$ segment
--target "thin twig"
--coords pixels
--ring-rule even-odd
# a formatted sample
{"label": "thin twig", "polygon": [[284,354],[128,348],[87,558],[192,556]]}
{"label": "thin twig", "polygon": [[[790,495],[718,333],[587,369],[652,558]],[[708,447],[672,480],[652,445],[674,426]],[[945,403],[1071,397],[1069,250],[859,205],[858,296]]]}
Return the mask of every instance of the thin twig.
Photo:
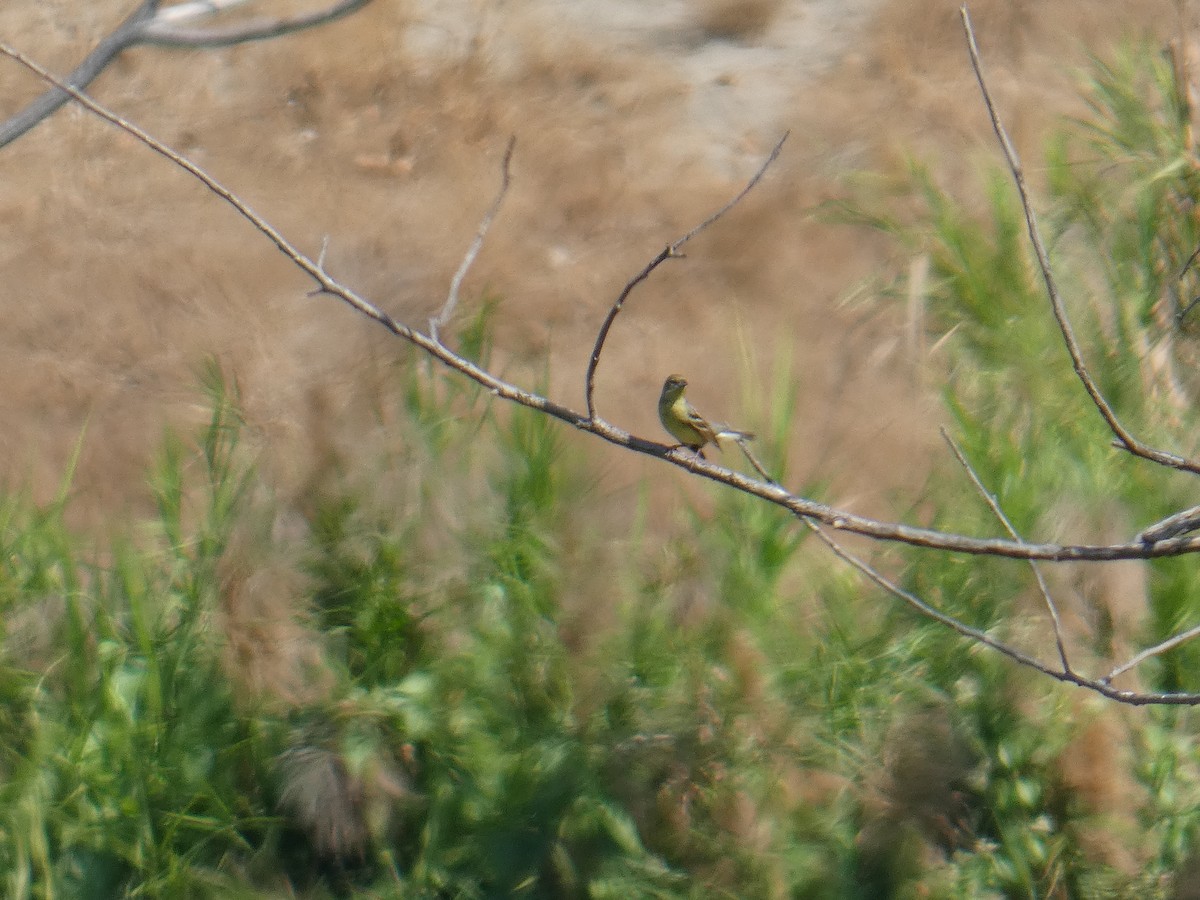
{"label": "thin twig", "polygon": [[1125,429],[1090,374],[1050,268],[1049,259],[1031,203],[1021,164],[998,113],[984,76],[979,52],[967,7],[963,5],[960,10],[972,65],[994,130],[1017,188],[1031,243],[1040,268],[1054,315],[1076,374],[1091,400],[1115,437],[1113,445],[1134,455],[1167,467],[1200,474],[1200,463],[1145,445]]}
{"label": "thin twig", "polygon": [[756,186],[779,155],[791,132],[785,132],[759,169],[737,195],[715,212],[680,238],[666,247],[626,284],[601,325],[587,368],[585,382],[585,399],[589,418],[595,418],[594,392],[595,388],[595,373],[609,332],[631,291],[667,259],[682,258],[680,250],[688,242],[731,210]]}
{"label": "thin twig", "polygon": [[[959,464],[963,467],[974,486],[999,521],[1014,540],[1024,543],[1023,539],[1002,509],[995,495],[988,491],[982,480],[962,450],[943,426],[940,432]],[[1063,671],[1068,674],[1072,671],[1064,644],[1059,613],[1037,561],[1030,560],[1029,563],[1052,621],[1054,636]]]}
{"label": "thin twig", "polygon": [[1130,705],[1200,705],[1200,693],[1145,693],[1115,689],[1108,681],[1113,675],[1097,680],[1089,679],[1069,670],[1054,669],[1020,650],[937,609],[890,580],[863,560],[847,551],[814,522],[805,519],[805,523],[826,544],[835,555],[852,566],[878,586],[902,600],[920,614],[941,624],[969,639],[990,647],[1019,664],[1062,682],[1089,689],[1111,699]]}
{"label": "thin twig", "polygon": [[1113,679],[1139,665],[1146,660],[1170,650],[1200,635],[1200,624],[1190,629],[1142,651],[1123,664],[1115,668],[1098,681],[1103,684],[1109,684]]}
{"label": "thin twig", "polygon": [[1200,506],[1195,506],[1173,514],[1148,527],[1138,534],[1136,539],[1147,544],[1151,544],[1183,534],[1200,529]]}
{"label": "thin twig", "polygon": [[[142,25],[154,16],[159,0],[145,0],[109,35],[105,37],[65,79],[65,83],[80,89],[86,88],[123,50],[137,42]],[[0,124],[0,149],[27,132],[67,102],[71,96],[68,91],[56,87],[42,94],[24,109]]]}
{"label": "thin twig", "polygon": [[[196,17],[215,14],[246,1],[232,0],[183,4],[159,10],[159,0],[146,0],[99,43],[64,81],[77,89],[85,89],[122,51],[139,44],[178,47],[208,47],[225,46],[274,37],[313,27],[346,15],[363,6],[371,0],[341,0],[330,8],[288,19],[257,20],[226,29],[200,30],[179,28],[178,23]],[[21,137],[67,102],[72,96],[68,91],[55,87],[35,99],[26,108],[0,124],[0,149]]]}
{"label": "thin twig", "polygon": [[[1181,279],[1185,276],[1192,266],[1200,256],[1200,247],[1196,247],[1198,248],[1192,253],[1179,273],[1179,278]],[[1193,301],[1194,304],[1197,301]]]}
{"label": "thin twig", "polygon": [[458,303],[460,287],[467,273],[481,250],[487,233],[504,200],[510,186],[510,167],[516,139],[513,135],[509,140],[503,157],[501,186],[493,202],[482,219],[476,234],[451,282],[448,295],[442,308],[436,317],[431,318],[429,322],[429,334],[436,341],[440,341],[439,329],[448,323]]}
{"label": "thin twig", "polygon": [[779,482],[772,476],[767,471],[761,462],[749,448],[747,440],[743,438],[735,438],[735,441],[746,458],[759,476],[767,483],[777,485]]}
{"label": "thin twig", "polygon": [[[1183,323],[1189,314],[1200,302],[1200,295],[1194,298],[1176,314],[1176,319],[1177,323]],[[1200,252],[1199,248],[1197,252]]]}

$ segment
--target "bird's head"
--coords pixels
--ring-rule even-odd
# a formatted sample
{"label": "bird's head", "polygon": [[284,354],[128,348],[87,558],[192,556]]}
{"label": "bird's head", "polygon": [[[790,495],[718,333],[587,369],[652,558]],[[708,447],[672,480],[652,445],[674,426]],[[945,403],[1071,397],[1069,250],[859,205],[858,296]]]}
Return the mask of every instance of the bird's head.
{"label": "bird's head", "polygon": [[677,374],[673,374],[668,376],[663,385],[662,392],[663,397],[677,397],[682,394],[688,383],[683,376]]}

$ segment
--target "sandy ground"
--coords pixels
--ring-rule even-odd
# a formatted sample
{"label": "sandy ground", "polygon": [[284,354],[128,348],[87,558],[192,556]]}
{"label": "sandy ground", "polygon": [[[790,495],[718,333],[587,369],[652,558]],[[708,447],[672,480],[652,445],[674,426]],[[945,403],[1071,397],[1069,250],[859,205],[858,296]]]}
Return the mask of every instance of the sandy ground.
{"label": "sandy ground", "polygon": [[[492,61],[519,67],[528,48],[524,38],[533,33],[544,46],[584,42],[594,51],[621,59],[642,59],[679,86],[678,118],[672,129],[672,147],[683,159],[700,158],[715,171],[737,178],[757,160],[748,158],[750,147],[772,141],[787,128],[792,102],[815,80],[837,66],[855,40],[862,37],[880,0],[760,0],[698,3],[693,0],[671,0],[650,4],[635,0],[530,0],[487,7],[475,2],[424,2],[418,6],[426,40],[412,40],[410,47],[427,58],[441,57],[470,42],[473,29],[482,27],[491,38]],[[485,10],[485,16],[471,15],[471,10]]]}
{"label": "sandy ground", "polygon": [[[784,154],[756,194],[636,293],[614,331],[599,375],[600,412],[630,430],[659,438],[653,403],[666,372],[688,373],[697,404],[714,416],[758,426],[749,394],[787,359],[800,385],[791,454],[795,481],[829,481],[837,501],[874,513],[915,502],[936,440],[936,392],[901,309],[879,287],[911,263],[880,235],[823,221],[812,212],[860,169],[894,170],[902,152],[928,155],[946,184],[970,197],[980,163],[996,158],[965,55],[955,3],[939,0],[663,0],[377,0],[357,15],[312,33],[227,50],[133,49],[95,83],[91,93],[209,169],[302,246],[314,253],[328,235],[330,270],[394,314],[418,326],[435,310],[497,184],[499,160],[510,134],[518,138],[512,192],[465,287],[468,304],[485,290],[502,296],[497,365],[526,383],[547,371],[554,398],[580,405],[584,367],[597,327],[620,288],[651,256],[735,192],[784,130],[792,130]],[[73,492],[76,519],[86,524],[145,506],[145,466],[166,424],[185,425],[205,418],[195,372],[206,354],[215,354],[238,380],[270,475],[284,495],[305,489],[321,444],[368,450],[387,438],[388,379],[414,356],[330,301],[307,298],[308,284],[226,208],[181,173],[109,127],[71,108],[0,153],[0,267],[5,287],[0,347],[0,479],[45,499],[54,494],[75,445],[84,436]],[[1179,26],[1173,1],[1110,5],[1081,0],[972,4],[992,78],[1019,146],[1032,153],[1059,113],[1078,110],[1073,70],[1130,35],[1166,40]],[[129,11],[132,0],[79,3],[14,0],[0,9],[0,37],[63,72]],[[598,447],[594,457],[618,506],[633,478],[661,467]],[[0,67],[0,115],[10,115],[40,90],[32,79],[7,62]]]}

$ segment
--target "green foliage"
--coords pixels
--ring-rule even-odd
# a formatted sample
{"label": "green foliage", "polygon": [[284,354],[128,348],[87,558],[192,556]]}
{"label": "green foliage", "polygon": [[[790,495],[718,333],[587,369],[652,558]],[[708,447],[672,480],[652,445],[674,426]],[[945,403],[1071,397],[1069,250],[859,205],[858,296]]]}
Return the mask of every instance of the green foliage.
{"label": "green foliage", "polygon": [[6,690],[3,713],[18,740],[6,743],[0,819],[0,864],[8,896],[190,895],[224,881],[208,868],[229,855],[250,859],[267,817],[252,776],[262,765],[264,747],[235,713],[232,693],[221,673],[209,619],[214,594],[213,565],[235,519],[246,473],[235,462],[237,437],[232,401],[212,372],[208,383],[214,412],[200,455],[205,473],[195,491],[187,490],[180,445],[170,440],[154,478],[162,512],[160,534],[143,553],[120,543],[92,564],[63,526],[61,506],[38,512],[17,499],[5,502],[4,574],[7,633],[2,664]]}
{"label": "green foliage", "polygon": [[[926,209],[912,226],[886,215],[868,219],[899,234],[907,246],[931,261],[926,313],[936,338],[947,336],[947,400],[957,442],[1017,529],[1027,539],[1092,536],[1097,543],[1126,540],[1142,526],[1194,502],[1183,479],[1121,454],[1073,374],[1024,234],[1024,218],[1005,173],[989,174],[983,215],[949,196],[918,166],[913,177]],[[891,864],[891,890],[901,893],[918,885],[937,896],[1157,896],[1171,874],[1193,853],[1200,818],[1179,808],[1176,791],[1192,796],[1200,782],[1175,743],[1178,713],[1148,712],[1130,723],[1134,742],[1150,741],[1152,764],[1111,771],[1105,780],[1126,793],[1121,810],[1106,810],[1104,789],[1080,790],[1072,767],[1096,738],[1071,696],[987,654],[963,654],[961,639],[930,623],[916,624],[909,633],[924,660],[923,687],[952,702],[956,726],[975,759],[966,779],[975,812],[971,827],[975,845],[959,848],[940,874]],[[1190,451],[1196,343],[1183,303],[1196,275],[1180,276],[1200,237],[1192,211],[1200,197],[1186,114],[1167,62],[1139,47],[1096,69],[1085,90],[1093,112],[1087,122],[1053,140],[1047,173],[1053,204],[1046,214],[1054,272],[1091,372],[1125,426],[1153,444]],[[1138,598],[1116,595],[1136,587],[1055,582],[1076,664],[1102,674],[1135,644],[1150,644],[1196,622],[1195,566],[1186,559],[1152,563],[1140,622],[1129,615]],[[1054,660],[1048,617],[1028,574],[1010,563],[926,556],[906,573],[906,586],[952,614]],[[974,502],[965,476],[942,475],[935,489],[935,526],[972,534],[1000,533],[1000,526],[981,500]],[[1196,652],[1187,645],[1139,668],[1143,687],[1197,691]],[[1097,832],[1123,847],[1122,852],[1098,850]],[[1163,823],[1148,837],[1134,818]],[[1041,697],[1034,710],[1022,697]]]}

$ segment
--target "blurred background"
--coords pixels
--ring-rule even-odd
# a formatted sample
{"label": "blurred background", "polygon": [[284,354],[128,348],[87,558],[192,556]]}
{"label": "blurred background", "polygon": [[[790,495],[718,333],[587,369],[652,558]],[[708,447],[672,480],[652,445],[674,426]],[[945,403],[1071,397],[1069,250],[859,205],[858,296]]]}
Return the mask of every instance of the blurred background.
{"label": "blurred background", "polygon": [[[123,133],[70,106],[0,152],[0,879],[8,896],[915,897],[1195,897],[1200,869],[1200,774],[1192,706],[1123,706],[1017,666],[900,603],[837,562],[784,512],[607,446],[490,397],[326,297],[210,192]],[[938,437],[945,422],[1019,531],[1029,539],[1118,542],[1196,500],[1191,479],[1126,459],[1086,402],[1062,349],[966,53],[956,2],[942,0],[374,0],[352,16],[306,33],[215,51],[135,47],[97,78],[89,93],[197,162],[288,236],[361,294],[418,330],[435,314],[498,186],[504,147],[516,137],[511,191],[465,284],[448,340],[504,377],[581,408],[586,360],[611,302],[649,259],[735,195],[786,131],[783,154],[747,199],[635,291],[610,335],[598,374],[597,409],[617,426],[665,441],[654,408],[665,375],[685,373],[691,399],[707,416],[760,432],[759,451],[787,486],[842,507],[973,535],[1000,532]],[[1181,309],[1199,289],[1183,264],[1200,241],[1200,192],[1188,56],[1197,21],[1182,1],[980,0],[971,7],[991,87],[1025,165],[1085,355],[1120,417],[1155,445],[1196,453],[1197,330]],[[1200,619],[1200,576],[1187,558],[1047,569],[1076,670],[1099,675]],[[873,562],[925,601],[1044,660],[1058,659],[1046,605],[1025,564],[871,546]],[[131,0],[9,2],[0,7],[0,37],[59,73],[67,72],[131,10]],[[1188,643],[1113,678],[1132,691],[1196,691],[1200,650]],[[0,116],[13,114],[43,90],[25,71],[0,63]],[[294,14],[298,3],[262,0],[229,16]]]}
{"label": "blurred background", "polygon": [[[348,18],[304,34],[226,49],[187,51],[140,47],[123,54],[90,88],[94,96],[208,169],[311,254],[328,238],[330,271],[394,315],[419,328],[436,309],[498,183],[500,158],[509,136],[517,137],[512,190],[465,285],[464,316],[494,297],[497,367],[522,382],[544,377],[553,398],[579,406],[586,358],[603,315],[623,285],[652,255],[735,193],[784,131],[792,132],[778,164],[744,204],[638,289],[609,340],[597,383],[601,414],[638,434],[660,438],[653,402],[667,372],[688,374],[693,401],[705,414],[755,428],[747,400],[785,357],[800,382],[791,471],[831,484],[836,501],[879,514],[921,485],[938,423],[911,314],[901,302],[880,302],[880,284],[911,265],[894,242],[817,214],[858,172],[898,173],[910,153],[929,161],[940,183],[964,198],[980,193],[976,170],[998,156],[968,63],[955,2],[948,0],[674,0],[648,5],[632,0],[377,0]],[[197,366],[211,353],[236,377],[280,491],[301,491],[329,447],[370,448],[381,382],[412,353],[334,302],[306,296],[309,284],[224,206],[181,172],[78,108],[66,108],[0,154],[0,255],[5,285],[0,353],[0,480],[51,497],[83,435],[70,512],[79,525],[145,502],[144,465],[164,426],[205,415],[196,398]],[[1075,73],[1088,57],[1139,36],[1165,42],[1183,27],[1176,3],[1099,4],[1088,0],[982,0],[971,6],[993,87],[1018,147],[1035,153],[1050,122],[1080,110]],[[127,1],[6,3],[0,13],[3,38],[57,72],[66,72],[129,11]],[[4,65],[0,112],[10,116],[42,89],[12,63]],[[645,461],[597,449],[607,485],[617,493],[645,471]],[[254,14],[284,14],[294,3],[251,3]]]}

